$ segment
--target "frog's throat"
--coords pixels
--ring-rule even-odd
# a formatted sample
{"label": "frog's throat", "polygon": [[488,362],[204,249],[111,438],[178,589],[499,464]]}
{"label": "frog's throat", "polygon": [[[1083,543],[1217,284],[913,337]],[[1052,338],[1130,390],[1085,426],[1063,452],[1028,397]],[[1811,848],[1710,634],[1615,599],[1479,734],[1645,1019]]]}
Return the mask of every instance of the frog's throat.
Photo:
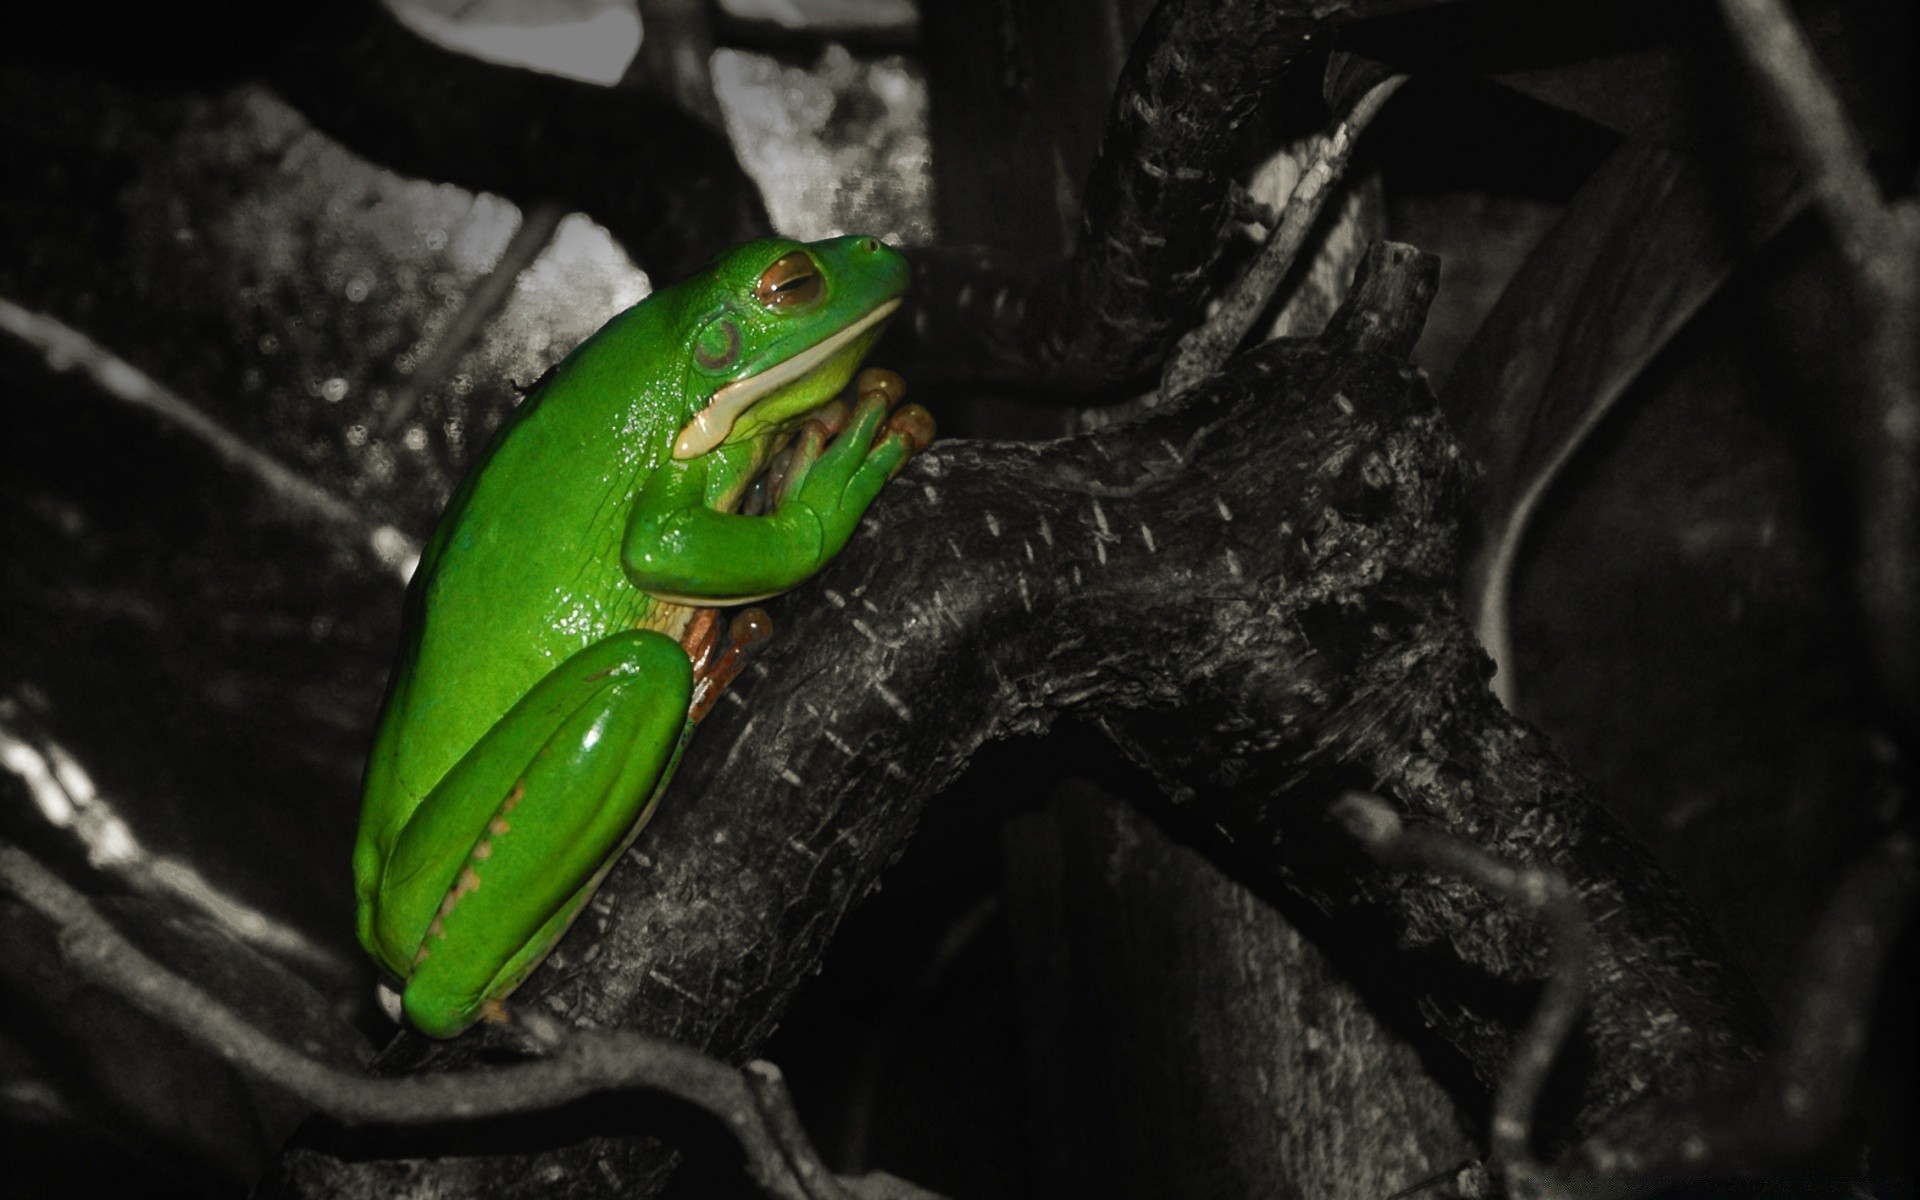
{"label": "frog's throat", "polygon": [[731,431],[736,420],[761,399],[802,378],[890,316],[903,303],[899,296],[885,301],[845,327],[800,352],[760,372],[726,384],[715,391],[706,406],[679,432],[671,456],[679,461],[694,458],[719,446]]}

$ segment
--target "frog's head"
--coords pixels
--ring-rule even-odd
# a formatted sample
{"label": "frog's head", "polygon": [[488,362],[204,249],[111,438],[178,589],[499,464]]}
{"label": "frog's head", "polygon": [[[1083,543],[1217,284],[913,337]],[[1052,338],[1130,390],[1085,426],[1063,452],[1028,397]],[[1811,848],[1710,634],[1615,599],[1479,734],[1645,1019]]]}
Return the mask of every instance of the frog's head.
{"label": "frog's head", "polygon": [[885,243],[870,236],[847,236],[806,244],[780,238],[751,241],[724,254],[699,278],[708,290],[690,328],[688,399],[697,410],[674,442],[673,458],[692,459],[721,445],[792,425],[831,399],[846,385],[886,320],[898,308],[910,274],[905,258]]}

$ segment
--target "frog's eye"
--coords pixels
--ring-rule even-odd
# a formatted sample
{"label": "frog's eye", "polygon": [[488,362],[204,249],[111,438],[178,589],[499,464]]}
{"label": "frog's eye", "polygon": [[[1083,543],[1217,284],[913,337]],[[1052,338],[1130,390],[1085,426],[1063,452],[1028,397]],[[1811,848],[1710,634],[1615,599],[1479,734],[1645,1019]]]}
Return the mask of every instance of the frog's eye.
{"label": "frog's eye", "polygon": [[755,297],[762,305],[775,310],[790,310],[806,306],[819,299],[822,292],[822,284],[818,270],[807,252],[796,250],[782,257],[765,270],[756,284]]}

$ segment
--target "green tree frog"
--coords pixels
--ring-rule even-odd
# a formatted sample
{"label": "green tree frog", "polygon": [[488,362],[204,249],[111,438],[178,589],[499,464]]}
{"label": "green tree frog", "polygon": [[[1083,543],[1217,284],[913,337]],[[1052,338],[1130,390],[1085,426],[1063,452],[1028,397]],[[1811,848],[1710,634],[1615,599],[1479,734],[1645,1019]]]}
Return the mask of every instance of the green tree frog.
{"label": "green tree frog", "polygon": [[[889,413],[901,390],[897,375],[868,370],[852,415],[836,400],[908,285],[906,260],[879,239],[855,235],[807,244],[781,239],[752,241],[618,315],[553,369],[506,422],[450,500],[408,589],[403,650],[385,700],[368,766],[355,857],[359,941],[403,985],[401,1008],[416,1028],[446,1038],[491,1015],[554,946],[649,816],[721,671],[701,669],[712,657],[710,606],[740,603],[794,587],[837,554],[885,483],[932,437],[932,418],[915,405]],[[759,516],[738,511],[751,483],[762,488],[777,453],[779,477]]]}

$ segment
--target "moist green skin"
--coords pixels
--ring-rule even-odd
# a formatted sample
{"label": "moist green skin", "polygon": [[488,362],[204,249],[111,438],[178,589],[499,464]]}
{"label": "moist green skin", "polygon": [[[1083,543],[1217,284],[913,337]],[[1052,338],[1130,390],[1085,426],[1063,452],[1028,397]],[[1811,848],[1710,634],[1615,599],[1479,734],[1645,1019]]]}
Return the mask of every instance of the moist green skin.
{"label": "moist green skin", "polygon": [[[675,440],[720,387],[786,363],[894,302],[908,283],[904,259],[875,238],[846,237],[806,245],[772,238],[734,248],[702,272],[622,312],[566,358],[509,418],[451,499],[407,592],[404,640],[368,763],[355,861],[359,941],[404,986],[403,1007],[413,1025],[434,1036],[456,1036],[504,998],[543,959],[650,813],[686,741],[692,669],[677,639],[692,608],[783,591],[814,573],[843,546],[867,506],[913,451],[903,434],[879,431],[886,406],[863,406],[842,436],[804,465],[770,514],[746,517],[731,512],[750,479],[808,415],[844,388],[879,329],[878,322],[733,421],[720,444],[676,460]],[[754,287],[773,262],[803,249],[822,285],[811,302],[783,309],[758,300]]]}

